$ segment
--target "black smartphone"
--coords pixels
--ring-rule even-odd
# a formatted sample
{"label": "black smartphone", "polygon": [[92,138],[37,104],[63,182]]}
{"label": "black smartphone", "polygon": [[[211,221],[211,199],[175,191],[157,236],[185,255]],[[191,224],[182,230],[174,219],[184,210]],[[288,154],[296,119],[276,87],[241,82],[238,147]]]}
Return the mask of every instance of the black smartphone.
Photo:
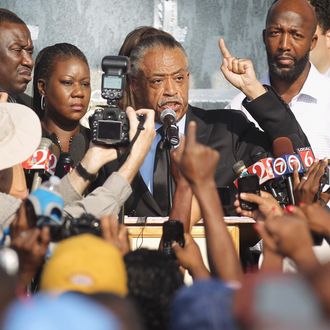
{"label": "black smartphone", "polygon": [[[257,175],[249,175],[238,178],[238,192],[240,193],[244,192],[248,193],[252,193],[260,195],[259,178]],[[252,211],[257,209],[258,207],[256,203],[248,202],[243,200],[239,198],[241,208],[244,210]]]}
{"label": "black smartphone", "polygon": [[229,186],[220,186],[222,187],[217,187],[218,194],[221,200],[222,206],[227,206],[231,204],[231,201],[230,190]]}
{"label": "black smartphone", "polygon": [[169,220],[163,223],[162,243],[163,241],[163,253],[168,256],[175,258],[175,255],[172,249],[172,244],[173,242],[177,242],[180,246],[184,247],[184,230],[183,223],[177,220]]}

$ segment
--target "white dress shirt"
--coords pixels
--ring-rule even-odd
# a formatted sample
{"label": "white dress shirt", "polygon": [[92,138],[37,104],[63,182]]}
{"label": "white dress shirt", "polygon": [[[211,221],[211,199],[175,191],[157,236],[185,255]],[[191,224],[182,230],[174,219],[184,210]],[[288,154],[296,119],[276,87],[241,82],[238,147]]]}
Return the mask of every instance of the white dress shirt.
{"label": "white dress shirt", "polygon": [[[157,146],[157,145],[161,138],[160,134],[157,133],[152,144],[149,152],[145,158],[144,162],[140,168],[140,173],[146,185],[151,193],[153,193],[153,177],[154,163]],[[186,115],[184,115],[184,116],[177,124],[179,131],[180,135],[184,135],[185,125],[186,119]],[[155,125],[155,130],[157,131],[162,125],[156,122]]]}
{"label": "white dress shirt", "polygon": [[[311,67],[307,78],[300,92],[293,98],[289,104],[289,106],[306,135],[310,143],[316,158],[321,159],[325,157],[330,158],[330,79],[323,75],[311,64]],[[256,122],[243,106],[242,102],[245,97],[244,93],[239,93],[225,108],[242,110],[252,122],[256,123]],[[263,84],[270,85],[269,74],[265,78],[261,80]]]}

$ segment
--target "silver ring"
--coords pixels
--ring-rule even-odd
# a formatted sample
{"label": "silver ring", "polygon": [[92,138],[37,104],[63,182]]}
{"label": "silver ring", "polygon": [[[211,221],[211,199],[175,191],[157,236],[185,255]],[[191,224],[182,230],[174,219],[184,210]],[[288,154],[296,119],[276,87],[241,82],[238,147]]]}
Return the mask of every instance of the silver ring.
{"label": "silver ring", "polygon": [[308,176],[304,176],[300,179],[305,180],[309,179],[308,178]]}
{"label": "silver ring", "polygon": [[22,231],[19,235],[19,236],[24,238],[25,237],[29,234],[25,231]]}

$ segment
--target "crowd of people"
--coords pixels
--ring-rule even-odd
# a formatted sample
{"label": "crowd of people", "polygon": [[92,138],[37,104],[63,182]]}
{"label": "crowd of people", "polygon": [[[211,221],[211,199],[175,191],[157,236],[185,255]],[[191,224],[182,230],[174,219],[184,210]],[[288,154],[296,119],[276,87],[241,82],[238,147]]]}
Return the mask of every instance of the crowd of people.
{"label": "crowd of people", "polygon": [[[168,33],[149,26],[138,27],[126,36],[118,54],[130,59],[124,95],[119,104],[129,123],[129,143],[125,145],[105,145],[94,140],[89,128],[82,126],[81,120],[88,110],[91,93],[90,72],[87,58],[77,46],[64,42],[47,46],[33,59],[33,44],[29,30],[24,21],[11,11],[0,7],[0,222],[2,233],[0,253],[0,327],[5,330],[72,329],[174,330],[197,329],[328,329],[330,322],[330,213],[327,205],[330,200],[329,178],[330,138],[328,127],[330,98],[328,93],[330,4],[329,0],[275,0],[269,9],[263,34],[269,70],[259,82],[252,61],[232,55],[224,40],[220,38],[221,74],[240,92],[225,109],[205,110],[189,105],[189,61],[184,46]],[[183,230],[183,238],[168,241],[165,235],[160,239],[158,251],[141,248],[132,250],[123,215],[142,217],[168,217],[168,223],[179,223]],[[238,192],[235,182],[236,177],[254,176],[246,170],[264,159],[270,161],[281,159],[293,170],[274,177],[276,166],[264,170],[274,176],[265,185],[261,175],[258,179],[261,187],[254,192]],[[240,257],[226,226],[225,215],[245,216],[254,219],[252,240],[241,238]],[[53,167],[35,171],[25,165],[37,150],[45,150],[45,144],[57,159]],[[208,265],[204,261],[200,249],[191,234],[191,228],[203,218]],[[169,128],[179,131],[180,144],[171,148],[166,132]],[[175,122],[164,122],[163,113],[169,110],[175,114]],[[24,93],[33,76],[33,96]],[[290,157],[300,155],[302,164],[290,164]],[[251,264],[247,256],[257,250],[258,259]],[[187,286],[183,278],[187,271],[194,282]],[[41,200],[46,195],[52,197],[44,209]],[[222,200],[221,188],[226,188],[229,200]],[[239,173],[234,171],[238,161],[244,165]]]}

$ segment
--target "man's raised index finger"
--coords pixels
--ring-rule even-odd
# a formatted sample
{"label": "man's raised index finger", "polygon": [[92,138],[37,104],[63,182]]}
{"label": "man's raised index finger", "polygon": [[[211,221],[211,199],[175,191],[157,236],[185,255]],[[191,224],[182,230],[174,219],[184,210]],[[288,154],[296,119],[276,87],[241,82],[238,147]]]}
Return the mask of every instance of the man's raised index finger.
{"label": "man's raised index finger", "polygon": [[196,129],[197,127],[196,122],[192,121],[191,121],[188,126],[188,130],[186,140],[186,147],[193,145],[196,143]]}
{"label": "man's raised index finger", "polygon": [[223,38],[220,38],[219,41],[219,48],[224,58],[228,58],[232,57],[231,53],[229,51],[226,46]]}

